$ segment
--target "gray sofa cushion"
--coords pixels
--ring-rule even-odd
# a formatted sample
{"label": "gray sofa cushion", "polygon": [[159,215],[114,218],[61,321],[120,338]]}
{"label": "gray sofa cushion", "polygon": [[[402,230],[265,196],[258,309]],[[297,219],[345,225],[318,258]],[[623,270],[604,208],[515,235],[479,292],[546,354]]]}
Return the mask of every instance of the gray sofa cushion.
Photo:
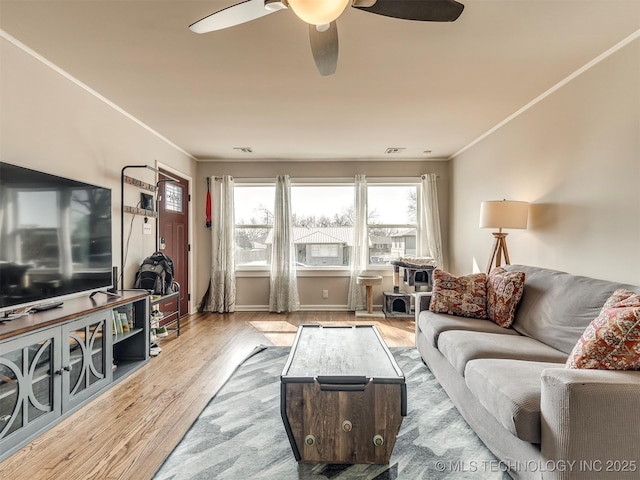
{"label": "gray sofa cushion", "polygon": [[541,424],[540,409],[541,387],[541,374],[544,369],[556,367],[563,368],[563,364],[553,363],[498,359],[480,359],[468,362],[465,371],[465,382],[469,389],[475,396],[483,407],[489,411],[507,430],[522,440],[538,444],[541,442]]}
{"label": "gray sofa cushion", "polygon": [[419,315],[418,327],[430,341],[432,346],[437,347],[438,337],[443,332],[453,330],[459,330],[472,331],[510,335],[519,335],[515,330],[501,327],[491,321],[464,317],[454,316],[446,314],[424,311]]}
{"label": "gray sofa cushion", "polygon": [[538,362],[565,363],[567,358],[566,354],[526,336],[464,331],[447,331],[440,334],[438,340],[438,348],[442,354],[462,376],[467,362],[477,359],[508,359]]}
{"label": "gray sofa cushion", "polygon": [[597,317],[604,303],[617,288],[626,288],[638,292],[638,287],[580,276],[571,275],[567,273],[548,269],[518,265],[509,265],[504,268],[510,271],[521,271],[525,273],[525,284],[524,291],[513,326],[514,330],[524,335],[531,337],[568,354],[572,349],[590,322]]}

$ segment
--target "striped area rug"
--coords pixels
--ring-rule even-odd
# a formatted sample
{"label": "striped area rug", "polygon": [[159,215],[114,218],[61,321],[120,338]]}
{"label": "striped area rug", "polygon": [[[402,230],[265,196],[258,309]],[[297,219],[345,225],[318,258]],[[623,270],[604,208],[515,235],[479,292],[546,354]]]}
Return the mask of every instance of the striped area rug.
{"label": "striped area rug", "polygon": [[253,355],[245,360],[205,408],[181,441],[153,477],[157,480],[266,479],[332,479],[337,480],[368,479],[372,480],[409,479],[441,480],[446,479],[507,479],[511,477],[493,468],[482,468],[496,465],[497,461],[460,415],[429,370],[422,362],[416,348],[390,348],[406,377],[407,387],[408,413],[403,421],[389,465],[352,465],[298,464],[295,460],[280,415],[280,376],[289,352],[287,347],[263,347],[255,350]]}

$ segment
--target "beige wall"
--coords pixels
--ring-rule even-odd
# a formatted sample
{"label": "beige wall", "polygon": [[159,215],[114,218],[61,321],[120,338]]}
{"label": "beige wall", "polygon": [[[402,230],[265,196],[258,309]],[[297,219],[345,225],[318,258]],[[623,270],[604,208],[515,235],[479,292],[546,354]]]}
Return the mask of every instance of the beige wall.
{"label": "beige wall", "polygon": [[[443,223],[443,237],[446,245],[449,177],[447,162],[254,162],[196,162],[183,152],[31,54],[0,37],[0,54],[2,61],[0,84],[0,159],[6,162],[112,188],[113,208],[112,212],[114,265],[120,265],[120,173],[125,165],[162,165],[193,180],[192,189],[195,200],[192,204],[192,251],[194,283],[191,287],[192,301],[197,304],[208,286],[210,255],[209,231],[204,228],[205,176],[228,174],[241,178],[272,177],[285,172],[294,177],[350,177],[360,172],[371,176],[416,177],[423,173],[437,173]],[[346,305],[348,277],[300,277],[300,288],[302,305],[326,308],[340,308]],[[125,270],[125,287],[132,286],[134,274],[141,260],[155,250],[155,237],[142,235],[142,217],[125,214],[125,236],[131,231]],[[242,277],[238,283],[238,304],[248,306],[265,306],[268,302],[268,277]],[[154,172],[130,168],[126,174],[154,183]],[[125,205],[135,205],[139,198],[139,190],[127,186],[125,190]],[[391,288],[391,278],[387,277],[380,291]],[[322,289],[329,289],[330,299],[321,299]],[[376,303],[381,304],[383,296],[379,293]]]}
{"label": "beige wall", "polygon": [[[196,215],[198,219],[204,219],[204,210],[207,176],[233,175],[236,179],[249,178],[274,178],[279,174],[289,174],[295,182],[296,178],[349,178],[357,174],[365,174],[369,177],[417,177],[425,173],[436,173],[438,177],[438,191],[444,243],[448,242],[447,232],[448,228],[449,168],[448,162],[440,161],[388,162],[377,161],[361,162],[338,162],[318,161],[290,162],[199,162],[197,173],[197,195]],[[310,276],[300,273],[298,277],[298,285],[302,309],[346,309],[349,280],[349,276],[335,275]],[[269,277],[251,272],[253,276],[240,272],[237,279],[237,309],[264,309],[268,305],[269,293]],[[196,227],[196,242],[200,247],[197,261],[201,266],[210,264],[211,259],[210,248],[211,244],[210,233],[204,226],[203,221],[199,221]],[[209,269],[203,267],[198,270],[197,286],[197,301],[201,299],[207,287],[210,275]],[[390,270],[385,277],[382,286],[374,288],[374,303],[382,306],[382,292],[392,290],[392,279]],[[329,290],[329,299],[323,299],[321,294],[324,289]]]}
{"label": "beige wall", "polygon": [[[0,72],[0,157],[1,161],[112,188],[113,265],[120,265],[120,174],[122,167],[129,164],[154,166],[159,162],[195,179],[196,162],[188,156],[80,86],[8,41],[0,37],[0,57],[2,61]],[[125,234],[127,234],[133,217],[133,229],[128,250],[125,286],[131,288],[134,274],[141,260],[155,250],[155,235],[142,235],[142,217],[125,215]],[[145,170],[127,170],[128,174],[149,182],[155,182],[153,172]],[[140,197],[138,189],[128,188],[124,203],[135,205]]]}
{"label": "beige wall", "polygon": [[492,243],[491,230],[478,229],[480,201],[504,198],[531,202],[529,230],[512,230],[507,238],[512,263],[537,265],[600,278],[640,284],[640,40],[636,40],[581,75],[452,161],[452,188],[450,245],[452,270],[459,274],[471,272],[475,265],[485,270]]}
{"label": "beige wall", "polygon": [[[209,277],[210,249],[209,231],[203,225],[206,176],[230,174],[238,178],[272,177],[283,172],[295,177],[350,177],[360,172],[371,176],[415,177],[423,173],[437,173],[443,234],[450,271],[467,273],[477,264],[483,271],[491,246],[490,231],[477,228],[480,201],[504,198],[532,201],[530,230],[510,232],[508,240],[513,263],[524,263],[562,269],[575,273],[640,284],[640,72],[640,39],[620,50],[450,162],[240,162],[196,162],[181,151],[8,41],[0,38],[0,160],[109,187],[113,196],[113,226],[114,264],[120,264],[120,170],[125,164],[163,164],[193,179],[194,203],[192,253],[195,281],[190,291],[196,303],[205,291]],[[347,277],[300,277],[301,304],[333,309],[346,304]],[[142,235],[142,218],[134,216],[125,279],[129,285],[139,262],[155,248],[154,237]],[[268,279],[264,277],[242,277],[238,283],[238,305],[260,306],[268,303]],[[391,280],[388,276],[383,287],[377,289],[376,304],[382,304],[381,290],[390,288]],[[125,203],[137,201],[138,191],[128,192]],[[331,298],[323,300],[320,292],[328,288]],[[124,229],[127,234],[131,217],[127,216]]]}

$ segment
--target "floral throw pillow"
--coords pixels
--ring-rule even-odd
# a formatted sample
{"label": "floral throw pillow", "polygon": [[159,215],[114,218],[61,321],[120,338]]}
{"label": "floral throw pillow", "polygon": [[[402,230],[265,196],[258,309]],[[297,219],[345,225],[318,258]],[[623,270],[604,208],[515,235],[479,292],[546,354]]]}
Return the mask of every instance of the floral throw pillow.
{"label": "floral throw pillow", "polygon": [[618,308],[627,307],[633,307],[638,306],[637,303],[639,295],[629,290],[625,289],[618,289],[609,297],[601,309],[601,313],[605,311],[605,310],[614,306]]}
{"label": "floral throw pillow", "polygon": [[429,309],[433,312],[486,319],[486,274],[482,273],[468,275],[466,276],[456,277],[437,268],[433,273],[433,283],[432,296]]}
{"label": "floral throw pillow", "polygon": [[512,324],[514,320],[517,307],[523,293],[524,288],[525,276],[525,272],[507,271],[501,267],[496,267],[491,272],[487,279],[487,318],[502,327],[509,328]]}
{"label": "floral throw pillow", "polygon": [[573,349],[566,363],[567,368],[619,370],[635,370],[640,369],[640,294],[623,289],[615,291],[605,303],[598,317],[591,322]]}

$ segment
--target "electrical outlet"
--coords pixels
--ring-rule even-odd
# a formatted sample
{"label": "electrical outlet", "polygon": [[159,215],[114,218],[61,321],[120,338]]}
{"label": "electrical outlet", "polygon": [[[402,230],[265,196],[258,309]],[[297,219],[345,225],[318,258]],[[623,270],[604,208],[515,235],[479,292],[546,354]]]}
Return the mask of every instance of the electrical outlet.
{"label": "electrical outlet", "polygon": [[153,233],[152,229],[152,225],[151,225],[147,223],[143,224],[143,234],[146,235],[152,235]]}
{"label": "electrical outlet", "polygon": [[328,299],[329,295],[329,291],[327,289],[323,289],[322,292],[322,298],[324,299]]}

